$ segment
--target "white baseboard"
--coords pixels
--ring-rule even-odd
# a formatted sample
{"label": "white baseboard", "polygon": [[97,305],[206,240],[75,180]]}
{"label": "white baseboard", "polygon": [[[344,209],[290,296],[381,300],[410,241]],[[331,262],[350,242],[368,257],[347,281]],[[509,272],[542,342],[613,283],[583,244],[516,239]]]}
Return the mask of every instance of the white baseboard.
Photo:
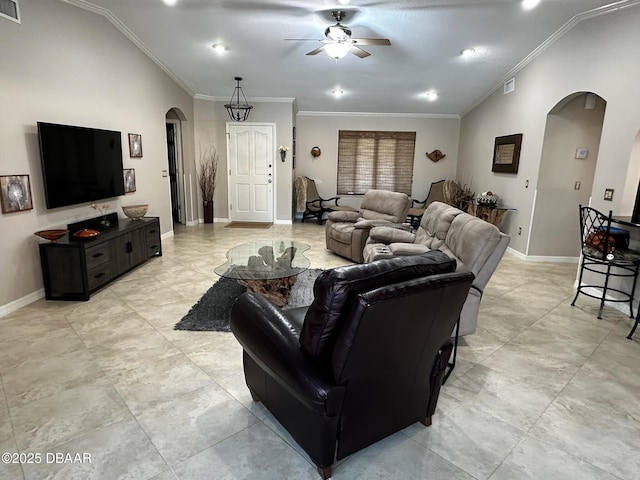
{"label": "white baseboard", "polygon": [[[229,223],[232,221],[228,218],[223,218],[215,217],[214,219],[214,223]],[[285,224],[290,225],[293,223],[292,220],[276,220],[272,223],[277,224]],[[203,219],[199,219],[197,223],[194,223],[195,226],[198,223],[204,223]],[[190,224],[187,225],[191,226]]]}
{"label": "white baseboard", "polygon": [[174,231],[172,230],[170,231],[165,233],[161,235],[161,239],[164,239],[169,238],[174,236]]}
{"label": "white baseboard", "polygon": [[[191,221],[188,222],[184,225],[189,226],[196,226],[205,223],[203,218],[198,218],[198,219]],[[228,223],[231,221],[227,218],[224,218],[214,217],[213,222],[216,223]]]}
{"label": "white baseboard", "polygon": [[3,317],[13,312],[38,300],[44,297],[45,295],[44,289],[40,289],[16,300],[4,305],[0,306],[0,317]]}
{"label": "white baseboard", "polygon": [[579,257],[553,256],[538,256],[526,255],[510,247],[508,247],[506,251],[524,261],[531,262],[537,262],[560,263],[574,263],[577,265],[579,261]]}
{"label": "white baseboard", "polygon": [[[615,301],[609,302],[605,299],[605,304],[622,312],[628,315],[630,314],[629,310],[629,306],[628,302],[619,302]],[[601,295],[601,290],[594,288],[584,288],[583,292],[591,294],[597,296]],[[606,298],[614,299],[616,298],[609,295]],[[637,311],[638,306],[637,304],[633,306]],[[575,283],[577,289],[577,280]],[[579,302],[579,296],[577,300]]]}

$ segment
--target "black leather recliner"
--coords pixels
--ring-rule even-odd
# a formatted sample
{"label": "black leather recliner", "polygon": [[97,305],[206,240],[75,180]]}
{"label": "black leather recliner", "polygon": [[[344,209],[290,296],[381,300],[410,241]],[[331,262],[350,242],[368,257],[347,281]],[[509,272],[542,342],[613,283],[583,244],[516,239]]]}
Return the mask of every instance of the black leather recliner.
{"label": "black leather recliner", "polygon": [[243,348],[245,379],[254,399],[262,402],[315,462],[322,477],[330,477],[332,463],[418,421],[429,426],[452,347],[450,338],[473,279],[471,272],[455,272],[456,263],[440,251],[432,251],[422,255],[395,258],[362,265],[350,265],[323,272],[314,283],[314,301],[310,306],[283,311],[258,294],[246,293],[239,298],[231,312],[231,329]]}

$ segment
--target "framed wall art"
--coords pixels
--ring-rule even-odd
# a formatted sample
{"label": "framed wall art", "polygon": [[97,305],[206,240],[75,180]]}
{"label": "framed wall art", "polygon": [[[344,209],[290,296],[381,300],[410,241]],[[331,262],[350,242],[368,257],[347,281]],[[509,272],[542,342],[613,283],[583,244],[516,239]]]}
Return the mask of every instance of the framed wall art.
{"label": "framed wall art", "polygon": [[123,169],[124,183],[124,188],[125,194],[135,192],[136,190],[135,169],[131,168],[127,169]]}
{"label": "framed wall art", "polygon": [[7,176],[0,176],[0,201],[2,213],[9,213],[34,209],[33,205],[30,186],[29,175],[9,175]]}
{"label": "framed wall art", "polygon": [[139,158],[143,156],[142,151],[141,134],[136,134],[128,133],[129,143],[130,157],[135,158]]}
{"label": "framed wall art", "polygon": [[492,169],[492,172],[503,173],[518,173],[518,168],[523,134],[514,134],[495,138]]}

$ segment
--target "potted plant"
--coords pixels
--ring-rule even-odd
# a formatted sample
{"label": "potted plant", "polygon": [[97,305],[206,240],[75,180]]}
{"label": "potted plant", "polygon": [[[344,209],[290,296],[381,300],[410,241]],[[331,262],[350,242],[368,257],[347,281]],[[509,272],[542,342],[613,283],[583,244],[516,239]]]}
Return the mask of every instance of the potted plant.
{"label": "potted plant", "polygon": [[216,148],[211,145],[200,149],[200,170],[198,179],[202,197],[203,203],[204,219],[204,223],[213,223],[213,202],[216,183],[218,160]]}
{"label": "potted plant", "polygon": [[465,184],[460,188],[459,188],[455,196],[455,206],[460,209],[466,212],[468,209],[469,204],[473,203],[476,197],[475,191],[472,191],[470,185]]}

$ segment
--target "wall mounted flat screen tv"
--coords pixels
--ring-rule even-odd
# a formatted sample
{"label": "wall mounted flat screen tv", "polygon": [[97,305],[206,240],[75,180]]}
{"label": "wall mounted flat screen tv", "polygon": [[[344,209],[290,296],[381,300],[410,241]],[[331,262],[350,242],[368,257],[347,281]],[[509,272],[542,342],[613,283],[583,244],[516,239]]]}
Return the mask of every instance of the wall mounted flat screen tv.
{"label": "wall mounted flat screen tv", "polygon": [[46,205],[48,209],[88,202],[124,195],[124,183],[121,138],[121,132],[48,123],[38,122],[38,132],[45,190]]}

